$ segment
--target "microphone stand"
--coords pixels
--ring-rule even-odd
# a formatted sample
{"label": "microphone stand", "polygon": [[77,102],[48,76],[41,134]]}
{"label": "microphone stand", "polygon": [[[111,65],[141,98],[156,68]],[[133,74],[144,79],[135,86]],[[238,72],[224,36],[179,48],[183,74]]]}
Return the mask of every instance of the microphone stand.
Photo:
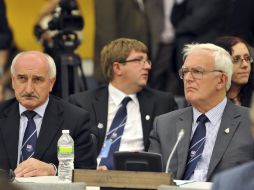
{"label": "microphone stand", "polygon": [[184,135],[184,129],[181,129],[179,133],[178,132],[178,137],[176,142],[171,152],[167,161],[165,172],[166,173],[170,172],[169,171],[169,165],[173,156],[173,155],[175,152],[177,146],[183,137]]}

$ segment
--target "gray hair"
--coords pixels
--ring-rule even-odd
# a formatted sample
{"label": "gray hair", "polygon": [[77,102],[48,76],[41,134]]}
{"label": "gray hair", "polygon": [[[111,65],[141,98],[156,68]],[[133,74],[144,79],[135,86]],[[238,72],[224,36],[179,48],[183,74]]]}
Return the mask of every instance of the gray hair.
{"label": "gray hair", "polygon": [[48,54],[37,51],[24,51],[26,52],[22,52],[16,55],[12,61],[11,67],[10,70],[12,75],[16,74],[15,73],[15,64],[16,64],[18,59],[23,55],[29,53],[36,52],[40,53],[45,56],[45,60],[46,59],[49,66],[49,77],[51,78],[55,78],[56,76],[56,65],[54,59],[49,55]]}
{"label": "gray hair", "polygon": [[192,51],[200,49],[211,51],[214,57],[214,69],[223,71],[226,75],[227,75],[228,79],[226,86],[226,90],[230,90],[229,89],[231,85],[231,80],[233,72],[233,65],[231,57],[229,53],[224,49],[220,47],[210,43],[205,43],[201,44],[196,43],[196,44],[186,44],[183,50],[183,59],[185,60],[186,58]]}

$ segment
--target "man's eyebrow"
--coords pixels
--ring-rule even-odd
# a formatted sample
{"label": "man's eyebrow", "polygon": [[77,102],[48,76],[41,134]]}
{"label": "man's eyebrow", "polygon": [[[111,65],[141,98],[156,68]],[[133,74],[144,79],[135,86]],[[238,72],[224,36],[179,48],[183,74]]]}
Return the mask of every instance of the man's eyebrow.
{"label": "man's eyebrow", "polygon": [[17,74],[17,76],[27,76],[24,74]]}

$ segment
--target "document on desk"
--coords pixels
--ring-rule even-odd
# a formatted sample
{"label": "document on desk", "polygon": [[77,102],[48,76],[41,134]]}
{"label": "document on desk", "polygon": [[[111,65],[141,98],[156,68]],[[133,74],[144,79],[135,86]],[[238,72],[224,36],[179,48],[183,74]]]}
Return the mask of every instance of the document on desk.
{"label": "document on desk", "polygon": [[56,176],[41,176],[37,177],[16,177],[14,181],[14,182],[29,183],[59,183],[58,177]]}
{"label": "document on desk", "polygon": [[175,182],[177,186],[182,187],[190,188],[199,189],[207,189],[207,190],[211,189],[212,185],[212,183],[210,182],[198,182],[191,180],[174,180],[174,182]]}
{"label": "document on desk", "polygon": [[[14,181],[14,183],[46,183],[48,184],[61,183],[58,178],[57,176],[39,176],[37,177],[16,177]],[[100,190],[100,187],[88,186],[86,186],[86,190]]]}

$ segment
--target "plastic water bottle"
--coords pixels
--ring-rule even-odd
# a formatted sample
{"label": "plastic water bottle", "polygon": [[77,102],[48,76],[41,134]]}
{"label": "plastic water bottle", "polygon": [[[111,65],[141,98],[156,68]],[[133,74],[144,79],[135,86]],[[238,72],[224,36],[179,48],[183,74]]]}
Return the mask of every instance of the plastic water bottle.
{"label": "plastic water bottle", "polygon": [[58,142],[58,158],[59,162],[58,169],[58,177],[61,182],[71,183],[72,181],[72,172],[74,168],[74,142],[72,138],[69,134],[69,130],[62,130],[62,135],[59,139]]}

